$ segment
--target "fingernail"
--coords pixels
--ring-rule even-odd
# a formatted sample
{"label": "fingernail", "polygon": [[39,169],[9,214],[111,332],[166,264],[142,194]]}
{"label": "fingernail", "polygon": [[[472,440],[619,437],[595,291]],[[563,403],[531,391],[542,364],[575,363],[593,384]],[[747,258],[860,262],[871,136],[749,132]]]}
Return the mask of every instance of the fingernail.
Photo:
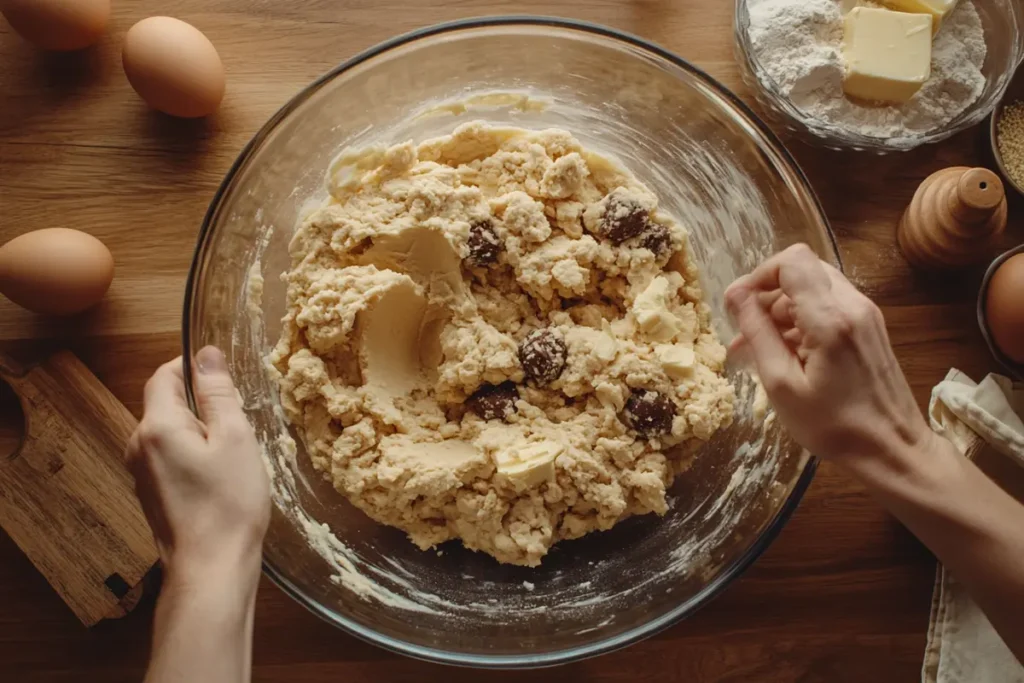
{"label": "fingernail", "polygon": [[228,372],[228,368],[226,359],[224,355],[217,347],[211,346],[207,346],[200,350],[196,357],[197,368],[201,374],[207,374],[224,373]]}

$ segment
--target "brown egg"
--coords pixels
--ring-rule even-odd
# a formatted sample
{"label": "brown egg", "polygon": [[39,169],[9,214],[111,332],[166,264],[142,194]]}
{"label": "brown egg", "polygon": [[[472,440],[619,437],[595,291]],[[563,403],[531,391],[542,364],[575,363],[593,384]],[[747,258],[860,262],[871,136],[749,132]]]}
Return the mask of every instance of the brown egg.
{"label": "brown egg", "polygon": [[214,46],[200,31],[189,24],[174,18],[159,16],[145,19],[134,25],[126,34],[122,56],[123,66],[130,84],[145,102],[153,108],[173,116],[193,118],[209,115],[218,108],[225,92],[225,74],[223,65]]}
{"label": "brown egg", "polygon": [[49,50],[65,51],[81,49],[94,44],[104,33],[110,17],[110,0],[0,0],[0,11],[16,32],[39,47]]}
{"label": "brown egg", "polygon": [[986,315],[989,331],[997,347],[1009,358],[1016,363],[1024,364],[1024,253],[1011,257],[1000,266],[993,275],[988,285],[986,304]]}
{"label": "brown egg", "polygon": [[114,271],[114,263],[111,253],[99,240],[84,232],[61,228],[48,228],[21,235],[0,247],[0,292],[16,304],[35,312],[53,315],[66,315],[80,312],[93,306],[101,300],[112,282]]}

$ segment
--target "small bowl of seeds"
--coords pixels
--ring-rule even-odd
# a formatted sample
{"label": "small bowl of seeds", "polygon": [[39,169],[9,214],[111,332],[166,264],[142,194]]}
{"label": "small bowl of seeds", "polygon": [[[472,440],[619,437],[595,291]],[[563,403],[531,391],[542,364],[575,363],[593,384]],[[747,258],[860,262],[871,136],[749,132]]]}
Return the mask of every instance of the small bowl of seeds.
{"label": "small bowl of seeds", "polygon": [[1003,99],[994,111],[991,124],[992,149],[1000,171],[1012,187],[1024,195],[1024,65],[1019,65]]}

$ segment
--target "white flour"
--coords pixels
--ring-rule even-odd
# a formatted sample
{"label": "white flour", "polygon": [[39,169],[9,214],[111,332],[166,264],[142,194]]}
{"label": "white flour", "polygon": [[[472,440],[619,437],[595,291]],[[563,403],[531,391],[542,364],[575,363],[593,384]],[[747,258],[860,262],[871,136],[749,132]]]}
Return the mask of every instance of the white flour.
{"label": "white flour", "polygon": [[774,82],[778,90],[809,118],[817,120],[825,126],[874,138],[903,139],[924,135],[952,121],[980,97],[987,82],[981,70],[987,54],[984,30],[979,14],[971,0],[964,0],[947,19],[934,41],[931,78],[911,101],[901,105],[871,107],[858,104],[846,98],[842,88],[844,66],[842,54],[843,20],[841,0],[751,0],[749,34],[761,70],[760,77]]}

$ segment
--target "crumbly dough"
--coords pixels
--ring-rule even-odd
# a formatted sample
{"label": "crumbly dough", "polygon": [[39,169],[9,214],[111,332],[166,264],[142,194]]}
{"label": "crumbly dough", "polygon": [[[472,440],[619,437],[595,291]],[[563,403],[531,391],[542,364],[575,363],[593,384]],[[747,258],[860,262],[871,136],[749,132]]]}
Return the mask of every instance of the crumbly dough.
{"label": "crumbly dough", "polygon": [[608,528],[630,515],[667,512],[666,489],[700,445],[733,419],[734,390],[722,374],[726,352],[712,331],[684,229],[658,209],[658,199],[627,171],[582,147],[567,131],[499,128],[477,122],[460,126],[448,137],[349,154],[335,161],[328,182],[332,198],[302,222],[291,243],[292,268],[285,275],[288,303],[282,336],[267,360],[280,385],[282,406],[304,442],[313,464],[355,505],[380,522],[403,529],[423,550],[454,538],[505,563],[537,566],[554,543]]}

